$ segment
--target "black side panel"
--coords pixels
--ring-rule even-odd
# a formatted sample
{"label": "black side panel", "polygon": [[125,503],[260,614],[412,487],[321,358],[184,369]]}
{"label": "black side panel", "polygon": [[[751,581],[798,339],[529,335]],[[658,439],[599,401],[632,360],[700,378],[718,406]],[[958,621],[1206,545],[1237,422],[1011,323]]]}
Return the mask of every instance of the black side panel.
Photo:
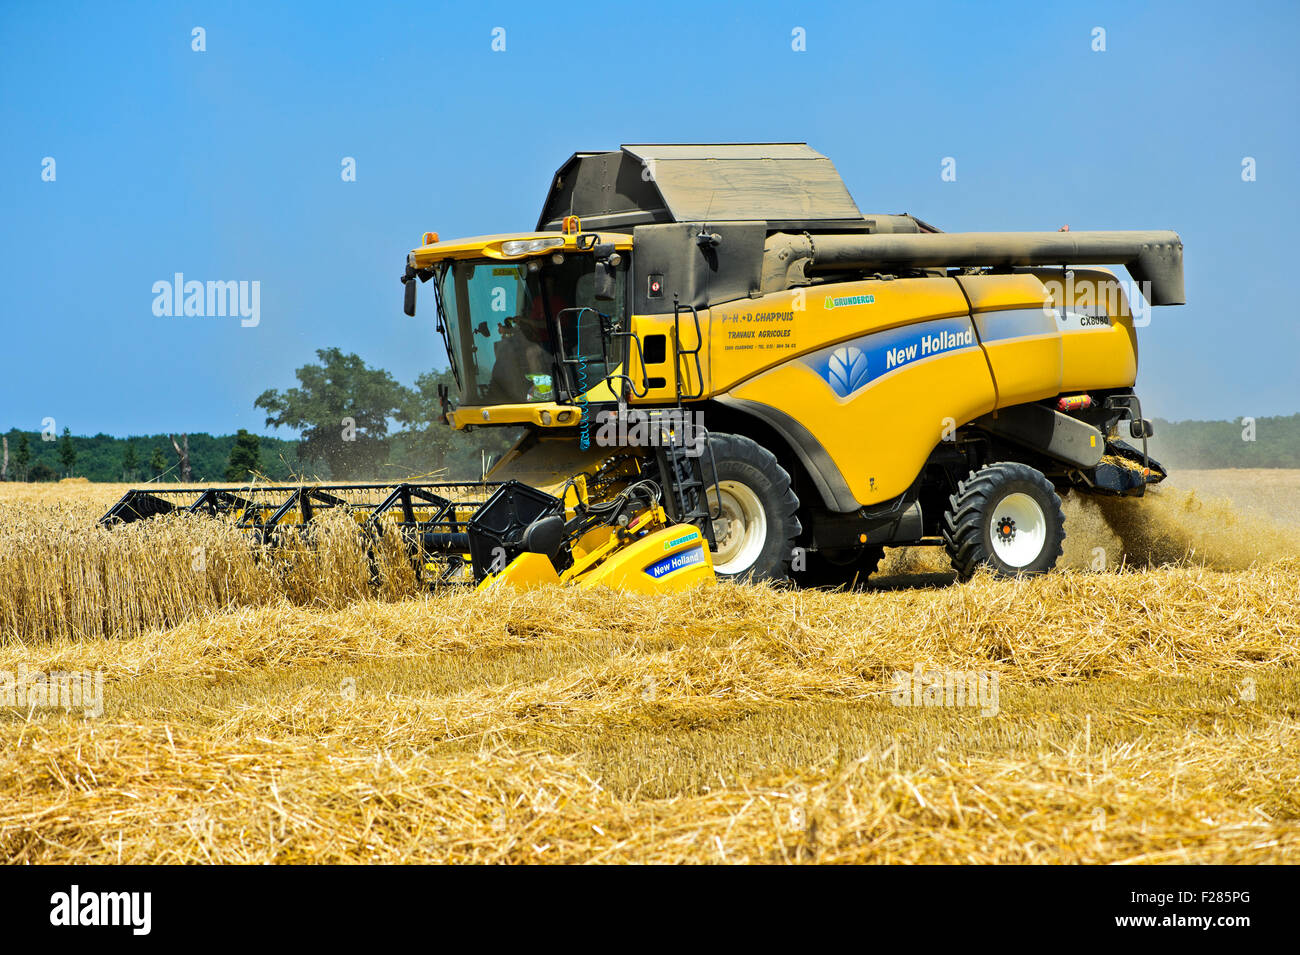
{"label": "black side panel", "polygon": [[127,492],[124,496],[98,523],[103,526],[119,523],[131,523],[165,514],[177,509],[174,503],[153,495],[146,491],[133,489]]}
{"label": "black side panel", "polygon": [[1097,465],[1104,453],[1105,437],[1101,431],[1086,422],[1070,417],[1044,405],[1031,403],[1007,407],[976,419],[973,424],[1016,443],[1077,467],[1090,468]]}
{"label": "black side panel", "polygon": [[571,214],[581,216],[584,231],[626,231],[635,224],[671,221],[671,216],[652,178],[647,177],[642,163],[620,151],[575,155],[557,172],[537,225],[537,231],[559,231],[564,217]]}
{"label": "black side panel", "polygon": [[468,542],[476,581],[480,581],[490,572],[495,559],[500,559],[499,570],[525,550],[524,541],[525,532],[532,523],[542,517],[564,513],[560,499],[539,490],[515,481],[507,481],[475,513],[468,522]]}
{"label": "black side panel", "polygon": [[[672,314],[674,295],[685,306],[701,308],[746,297],[760,288],[766,224],[761,222],[693,222],[638,226],[633,230],[634,244],[633,266],[634,315]],[[718,244],[701,246],[697,238],[701,232],[721,237]],[[661,277],[658,292],[651,289],[651,276]]]}

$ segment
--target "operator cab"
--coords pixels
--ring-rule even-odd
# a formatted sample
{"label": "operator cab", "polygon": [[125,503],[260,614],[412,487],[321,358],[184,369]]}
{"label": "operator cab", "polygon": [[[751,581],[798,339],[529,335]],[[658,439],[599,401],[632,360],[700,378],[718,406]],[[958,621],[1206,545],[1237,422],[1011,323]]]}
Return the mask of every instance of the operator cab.
{"label": "operator cab", "polygon": [[468,240],[428,244],[410,254],[405,282],[408,314],[414,314],[414,279],[433,282],[438,324],[459,389],[461,406],[489,406],[571,401],[600,383],[622,363],[620,330],[626,328],[628,312],[628,275],[631,241],[629,236],[581,234],[575,221],[573,231],[504,239]]}

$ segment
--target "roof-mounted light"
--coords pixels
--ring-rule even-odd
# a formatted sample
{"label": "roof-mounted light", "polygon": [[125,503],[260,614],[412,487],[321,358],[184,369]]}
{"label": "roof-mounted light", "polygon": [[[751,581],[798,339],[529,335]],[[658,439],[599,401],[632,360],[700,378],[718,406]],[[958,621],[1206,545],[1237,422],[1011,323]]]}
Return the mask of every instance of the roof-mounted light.
{"label": "roof-mounted light", "polygon": [[550,237],[545,238],[518,240],[509,240],[502,243],[501,248],[501,255],[508,257],[515,257],[544,251],[548,249],[556,248],[564,245],[565,240],[561,237]]}
{"label": "roof-mounted light", "polygon": [[423,235],[423,245],[428,246],[436,243],[440,240],[437,232],[425,232]]}

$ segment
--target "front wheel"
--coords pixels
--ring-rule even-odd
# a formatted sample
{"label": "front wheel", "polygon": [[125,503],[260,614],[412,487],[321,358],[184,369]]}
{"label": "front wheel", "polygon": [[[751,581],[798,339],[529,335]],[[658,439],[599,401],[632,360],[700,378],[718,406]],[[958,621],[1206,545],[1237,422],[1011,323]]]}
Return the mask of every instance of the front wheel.
{"label": "front wheel", "polygon": [[1064,518],[1060,499],[1052,485],[1042,473],[1026,465],[1012,462],[998,462],[972,472],[950,499],[950,510],[945,514],[943,536],[953,566],[961,580],[969,579],[980,566],[988,566],[999,576],[1008,577],[1046,573],[1054,567],[1063,550]]}
{"label": "front wheel", "polygon": [[[712,513],[722,515],[713,522],[717,547],[713,559],[715,573],[720,577],[753,581],[784,580],[788,577],[795,539],[802,529],[797,516],[799,502],[792,489],[789,475],[770,452],[747,437],[713,432],[709,437],[709,447],[716,470],[717,486],[709,488],[708,497]],[[704,462],[706,480],[713,476],[708,459]]]}

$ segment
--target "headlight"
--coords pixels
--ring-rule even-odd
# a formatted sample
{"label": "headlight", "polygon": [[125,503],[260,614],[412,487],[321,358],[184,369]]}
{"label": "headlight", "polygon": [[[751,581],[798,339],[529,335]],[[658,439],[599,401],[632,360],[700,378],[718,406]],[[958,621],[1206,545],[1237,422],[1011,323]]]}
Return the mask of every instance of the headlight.
{"label": "headlight", "polygon": [[518,240],[511,240],[503,242],[501,246],[501,254],[508,257],[524,255],[562,246],[565,240],[561,237],[551,237],[549,238]]}

